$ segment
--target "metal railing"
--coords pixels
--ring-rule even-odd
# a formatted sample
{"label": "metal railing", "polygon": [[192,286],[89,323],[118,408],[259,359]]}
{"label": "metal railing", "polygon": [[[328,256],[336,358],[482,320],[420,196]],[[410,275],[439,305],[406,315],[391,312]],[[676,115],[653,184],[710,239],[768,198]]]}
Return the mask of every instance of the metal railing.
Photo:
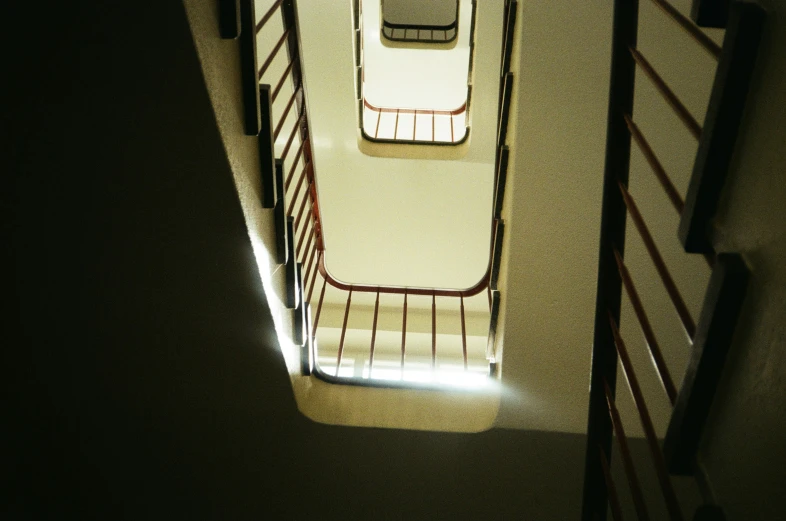
{"label": "metal railing", "polygon": [[[363,137],[370,142],[387,143],[441,145],[457,145],[465,142],[469,135],[469,110],[471,105],[472,87],[472,70],[474,55],[474,34],[476,10],[476,1],[472,1],[472,12],[469,33],[470,44],[466,101],[459,107],[453,110],[417,109],[406,107],[378,107],[368,101],[364,94],[365,71],[364,62],[362,8],[362,0],[354,0],[353,5],[353,13],[355,33],[355,52],[356,98],[358,105],[358,124]],[[419,35],[427,31],[420,29],[411,37],[387,37],[391,40],[424,42],[433,41]],[[453,31],[453,39],[458,35],[458,26]],[[385,31],[391,28],[383,27],[382,32],[387,38]],[[437,43],[443,40],[432,40]]]}
{"label": "metal railing", "polygon": [[437,143],[449,143],[453,144],[463,142],[467,135],[467,118],[466,103],[454,111],[396,108],[380,108],[373,105],[363,99],[363,121],[364,129],[373,129],[373,135],[366,133],[376,141],[416,142]]}
{"label": "metal railing", "polygon": [[[619,360],[643,430],[670,520],[685,519],[671,482],[669,472],[696,476],[701,489],[705,478],[696,462],[696,448],[722,365],[722,353],[727,352],[744,294],[747,271],[738,254],[716,254],[710,246],[694,253],[701,253],[712,270],[699,324],[694,320],[638,206],[629,185],[631,139],[637,145],[672,206],[683,221],[694,219],[702,204],[686,204],[632,114],[635,70],[643,72],[677,117],[699,143],[697,157],[717,133],[736,135],[736,126],[720,128],[717,121],[729,126],[729,111],[741,112],[744,96],[724,105],[712,100],[729,87],[728,78],[747,83],[752,65],[744,66],[745,60],[754,61],[755,53],[740,58],[740,31],[757,33],[763,15],[758,7],[735,5],[722,49],[665,0],[651,0],[713,58],[719,60],[704,129],[636,46],[638,25],[638,0],[616,0],[614,7],[611,84],[609,106],[598,275],[582,520],[606,519],[607,504],[615,519],[621,519],[620,495],[610,472],[612,432],[616,438],[637,518],[650,519],[616,401],[616,367]],[[624,256],[626,219],[629,215],[691,345],[691,362],[681,388],[676,386]],[[623,289],[629,300],[663,391],[674,408],[663,449],[659,440],[637,374],[644,370],[634,367],[619,325]],[[697,159],[690,185],[702,177],[704,165]],[[723,175],[714,175],[711,183],[722,183]],[[719,194],[718,187],[703,192]],[[713,502],[711,494],[707,493],[704,501]]]}
{"label": "metal railing", "polygon": [[[500,214],[504,195],[508,153],[505,139],[510,96],[504,97],[499,113],[498,158],[495,168],[494,210],[490,220],[492,228],[488,270],[474,287],[461,290],[345,284],[332,278],[325,268],[325,251],[315,169],[313,164],[311,135],[301,67],[296,5],[294,0],[273,1],[261,17],[256,18],[254,2],[244,1],[241,5],[241,63],[244,80],[246,128],[248,133],[258,135],[262,185],[262,207],[274,209],[277,243],[276,260],[285,266],[286,288],[285,305],[294,310],[293,340],[302,347],[303,372],[344,383],[358,383],[355,378],[342,378],[340,371],[348,343],[347,333],[353,299],[362,294],[375,296],[373,321],[367,327],[371,336],[368,348],[368,375],[360,383],[373,384],[371,369],[383,362],[378,346],[380,330],[380,296],[401,295],[401,303],[388,305],[389,311],[398,305],[401,313],[401,349],[396,356],[402,378],[409,385],[403,368],[413,339],[407,340],[408,333],[413,334],[406,321],[413,318],[412,300],[430,298],[430,366],[432,373],[438,364],[440,355],[439,334],[449,333],[461,339],[461,363],[465,372],[478,369],[468,338],[477,338],[477,331],[470,333],[465,309],[470,299],[484,298],[488,305],[488,334],[483,334],[485,347],[479,355],[484,374],[496,366],[496,324],[500,303],[500,295],[497,287],[504,227]],[[324,332],[325,294],[328,289],[345,293],[342,325],[332,375],[320,370],[317,363],[321,356],[317,349],[318,334]],[[504,58],[510,51],[510,41],[505,41],[502,64],[510,64]],[[436,141],[437,123],[432,121],[432,141]],[[418,109],[414,125],[416,129],[421,115]],[[509,71],[504,69],[502,78],[510,78]],[[253,98],[248,94],[252,89],[256,92]],[[506,10],[505,22],[511,21]],[[317,310],[312,318],[312,305]],[[465,107],[450,116],[457,116]]]}

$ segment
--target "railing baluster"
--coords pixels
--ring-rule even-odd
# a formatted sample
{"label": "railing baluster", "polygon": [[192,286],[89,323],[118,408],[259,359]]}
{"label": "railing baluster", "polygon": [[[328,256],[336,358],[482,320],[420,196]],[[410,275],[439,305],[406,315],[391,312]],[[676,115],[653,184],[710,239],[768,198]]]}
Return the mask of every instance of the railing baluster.
{"label": "railing baluster", "polygon": [[300,224],[305,208],[306,204],[310,199],[310,191],[311,183],[310,181],[307,187],[307,192],[302,199],[295,222],[295,230],[300,229]]}
{"label": "railing baluster", "polygon": [[[314,266],[313,264],[317,249],[315,243],[314,246],[311,250],[311,253],[307,262],[306,265],[307,266],[304,278],[304,284],[308,284],[308,280],[311,270]],[[305,290],[305,285],[304,288]]]}
{"label": "railing baluster", "polygon": [[436,304],[435,300],[436,296],[433,292],[432,295],[432,364],[432,371],[434,371],[436,366]]}
{"label": "railing baluster", "polygon": [[271,7],[257,24],[255,28],[256,32],[259,32],[274,13],[277,8],[282,4],[283,0],[277,0]]}
{"label": "railing baluster", "polygon": [[688,309],[677,288],[672,278],[637,207],[634,200],[622,183],[618,183],[626,206],[631,217],[660,276],[666,290],[679,316],[685,330],[691,342],[695,334],[696,327]]}
{"label": "railing baluster", "polygon": [[673,184],[645,138],[638,127],[629,115],[625,114],[624,117],[631,135],[646,159],[662,186],[671,202],[678,214],[681,214],[684,208],[684,201]]}
{"label": "railing baluster", "polygon": [[313,234],[314,229],[312,225],[312,231],[309,235],[308,241],[306,242],[306,246],[304,250],[303,251],[303,259],[300,260],[304,260],[310,250],[314,236],[314,232]]}
{"label": "railing baluster", "polygon": [[716,59],[720,58],[721,48],[704,33],[689,19],[683,15],[669,3],[664,0],[651,0],[660,8],[674,21],[681,27],[698,43],[712,56]]}
{"label": "railing baluster", "polygon": [[310,227],[310,236],[311,238],[314,234],[315,227],[312,223],[312,226],[304,226],[304,227],[299,238],[298,244],[296,250],[296,259],[300,254],[301,247],[305,238],[306,232]]}
{"label": "railing baluster", "polygon": [[293,92],[275,129],[273,135],[274,142],[275,142],[279,134],[294,103],[298,94],[302,87],[302,85],[298,85],[293,91]]}
{"label": "railing baluster", "polygon": [[[313,292],[315,285],[316,278],[319,271],[318,267],[319,265],[321,253],[317,255],[317,259],[314,271],[312,277],[311,285],[309,290],[308,301],[310,303],[312,298]],[[326,283],[326,278],[325,281]]]}
{"label": "railing baluster", "polygon": [[308,170],[309,165],[308,161],[304,163],[302,171],[295,189],[290,201],[287,211],[287,215],[291,216],[293,212],[295,204],[301,189]]}
{"label": "railing baluster", "polygon": [[316,313],[312,335],[312,342],[315,337],[316,339],[316,334],[318,326],[325,293],[327,283],[327,279],[324,278]]}
{"label": "railing baluster", "polygon": [[650,450],[653,462],[668,512],[672,521],[682,521],[683,517],[674,491],[671,484],[659,442],[630,359],[623,340],[619,333],[617,324],[610,312],[608,316],[614,340],[624,373],[640,417],[641,422]]}
{"label": "railing baluster", "polygon": [[616,487],[612,478],[608,461],[603,449],[599,445],[599,455],[608,493],[608,499],[614,521],[623,521],[623,519]]}
{"label": "railing baluster", "polygon": [[673,110],[694,137],[699,140],[702,132],[702,128],[693,116],[646,59],[637,49],[630,47],[629,49],[632,56],[636,62],[653,83],[656,88],[661,94],[667,103]]}
{"label": "railing baluster", "polygon": [[394,131],[394,135],[393,140],[397,139],[397,133],[399,118],[399,114],[400,110],[398,109],[396,109],[396,115]]}
{"label": "railing baluster", "polygon": [[371,112],[376,112],[378,116],[376,126],[374,137],[375,139],[378,137],[378,133],[381,119],[382,112],[380,111],[374,111],[371,109],[368,109],[373,111]]}
{"label": "railing baluster", "polygon": [[295,64],[295,62],[299,59],[296,55],[290,62],[276,86],[272,94],[271,98],[273,102],[275,101],[277,96],[282,88],[286,79],[292,70],[292,69]]}
{"label": "railing baluster", "polygon": [[377,291],[375,304],[374,317],[373,321],[371,343],[370,347],[369,370],[369,379],[372,375],[373,364],[375,351],[375,344],[377,328],[379,305],[380,293],[381,292]]}
{"label": "railing baluster", "polygon": [[603,382],[610,416],[613,429],[618,442],[625,472],[628,482],[637,516],[640,521],[649,521],[649,514],[644,501],[640,484],[635,469],[622,422],[610,389],[605,377]]}
{"label": "railing baluster", "polygon": [[302,139],[295,157],[285,182],[285,190],[288,190],[294,175],[296,168],[301,157],[303,153],[305,144],[307,140]]}
{"label": "railing baluster", "polygon": [[432,137],[431,141],[434,142],[435,140],[435,119],[436,115],[435,111],[431,111],[432,127]]}
{"label": "railing baluster", "polygon": [[405,288],[404,296],[403,315],[402,334],[401,357],[401,379],[403,379],[404,373],[404,364],[406,344],[406,334],[407,312],[407,293]]}
{"label": "railing baluster", "polygon": [[268,57],[259,70],[258,75],[261,79],[270,65],[280,49],[292,30],[292,26],[289,26],[283,34],[271,52]]}
{"label": "railing baluster", "polygon": [[462,340],[463,354],[464,370],[466,371],[468,368],[467,345],[466,338],[466,326],[465,317],[464,298],[462,294],[460,298],[461,326],[462,326]]}
{"label": "railing baluster", "polygon": [[281,156],[281,161],[285,160],[291,146],[293,142],[295,136],[305,115],[305,111],[302,111],[295,123],[286,144]]}
{"label": "railing baluster", "polygon": [[345,338],[346,331],[351,302],[352,292],[352,288],[350,287],[346,304],[345,311],[341,335],[339,348],[337,356],[336,376],[338,376],[343,354]]}
{"label": "railing baluster", "polygon": [[614,253],[622,281],[630,300],[649,348],[651,356],[659,375],[662,384],[668,396],[672,406],[676,403],[677,392],[662,354],[658,343],[639,296],[629,272],[616,247]]}
{"label": "railing baluster", "polygon": [[454,131],[454,114],[451,113],[450,116],[450,120],[451,138],[451,142],[455,142]]}
{"label": "railing baluster", "polygon": [[416,129],[417,115],[418,113],[417,108],[414,112],[413,121],[413,141],[416,140]]}

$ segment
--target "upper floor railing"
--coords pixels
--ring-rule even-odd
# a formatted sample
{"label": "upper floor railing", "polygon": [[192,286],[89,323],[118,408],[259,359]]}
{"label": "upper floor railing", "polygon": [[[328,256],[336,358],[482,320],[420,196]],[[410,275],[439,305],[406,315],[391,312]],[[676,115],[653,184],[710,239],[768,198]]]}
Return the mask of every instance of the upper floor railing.
{"label": "upper floor railing", "polygon": [[[474,57],[474,34],[476,11],[476,2],[472,0],[472,10],[469,30],[469,59],[467,77],[467,93],[465,102],[453,110],[404,107],[380,107],[369,102],[365,95],[365,62],[363,22],[363,0],[353,0],[353,16],[355,32],[355,54],[356,98],[358,105],[358,124],[364,139],[377,143],[389,143],[435,145],[457,145],[465,142],[469,136],[469,121],[472,92],[472,69]],[[416,42],[445,43],[440,38],[440,32],[434,37],[434,30],[397,28],[385,24],[383,19],[382,34],[389,39],[402,42]],[[455,40],[458,34],[458,1],[454,28],[442,28],[443,33],[452,35],[450,40]]]}

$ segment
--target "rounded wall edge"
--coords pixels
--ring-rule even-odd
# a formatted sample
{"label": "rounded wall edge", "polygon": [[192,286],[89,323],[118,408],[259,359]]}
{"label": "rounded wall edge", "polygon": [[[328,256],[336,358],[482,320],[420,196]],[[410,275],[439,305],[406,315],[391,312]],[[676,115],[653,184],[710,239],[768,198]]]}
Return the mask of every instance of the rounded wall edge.
{"label": "rounded wall edge", "polygon": [[465,137],[458,143],[434,144],[398,143],[384,142],[376,142],[365,134],[362,129],[358,128],[357,137],[358,149],[364,154],[374,157],[417,159],[452,160],[462,159],[468,154],[470,143],[470,128],[467,127]]}
{"label": "rounded wall edge", "polygon": [[439,390],[378,388],[353,385],[343,385],[326,382],[314,376],[294,376],[292,383],[298,409],[304,416],[318,423],[341,426],[400,429],[446,432],[476,433],[488,430],[495,426],[500,407],[501,392],[496,380],[491,380],[492,385],[481,390]]}

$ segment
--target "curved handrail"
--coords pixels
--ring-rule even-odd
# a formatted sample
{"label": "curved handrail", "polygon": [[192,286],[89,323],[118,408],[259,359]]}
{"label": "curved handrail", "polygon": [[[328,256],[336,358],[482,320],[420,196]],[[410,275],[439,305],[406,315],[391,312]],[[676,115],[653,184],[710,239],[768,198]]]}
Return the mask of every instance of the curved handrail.
{"label": "curved handrail", "polygon": [[394,113],[398,112],[407,114],[410,113],[440,115],[457,115],[466,111],[467,105],[466,100],[461,106],[456,109],[452,110],[422,109],[400,108],[394,108],[378,107],[368,102],[364,96],[363,102],[365,107],[376,112],[385,112]]}

